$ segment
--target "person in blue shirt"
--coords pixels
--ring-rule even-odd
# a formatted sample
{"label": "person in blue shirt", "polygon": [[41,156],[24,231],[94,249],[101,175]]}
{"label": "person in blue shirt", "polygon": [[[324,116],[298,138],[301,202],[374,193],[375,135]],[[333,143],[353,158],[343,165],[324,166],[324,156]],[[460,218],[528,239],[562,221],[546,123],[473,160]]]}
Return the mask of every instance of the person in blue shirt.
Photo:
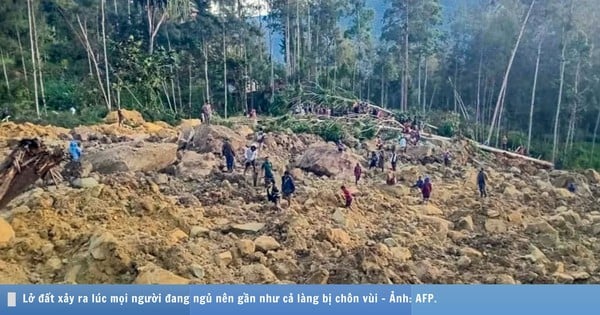
{"label": "person in blue shirt", "polygon": [[375,168],[377,167],[379,158],[376,152],[372,152],[371,155],[369,166],[369,169]]}
{"label": "person in blue shirt", "polygon": [[571,182],[569,182],[567,186],[568,191],[572,192],[570,193],[574,193],[576,192],[576,188],[575,183]]}
{"label": "person in blue shirt", "polygon": [[79,162],[82,152],[82,150],[77,141],[73,140],[69,143],[69,152],[71,156],[72,161]]}
{"label": "person in blue shirt", "polygon": [[419,176],[417,181],[416,182],[411,188],[417,188],[421,189],[423,187],[424,183],[424,182],[421,176]]}

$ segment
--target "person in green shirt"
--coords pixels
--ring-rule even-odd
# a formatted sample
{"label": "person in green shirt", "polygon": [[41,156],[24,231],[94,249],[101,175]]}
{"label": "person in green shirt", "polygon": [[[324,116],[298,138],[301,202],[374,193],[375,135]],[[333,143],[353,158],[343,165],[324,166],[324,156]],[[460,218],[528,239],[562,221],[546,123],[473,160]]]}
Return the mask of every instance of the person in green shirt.
{"label": "person in green shirt", "polygon": [[268,156],[266,156],[264,161],[261,167],[264,171],[264,175],[265,185],[267,185],[273,181],[274,181],[273,167],[271,161],[270,161]]}

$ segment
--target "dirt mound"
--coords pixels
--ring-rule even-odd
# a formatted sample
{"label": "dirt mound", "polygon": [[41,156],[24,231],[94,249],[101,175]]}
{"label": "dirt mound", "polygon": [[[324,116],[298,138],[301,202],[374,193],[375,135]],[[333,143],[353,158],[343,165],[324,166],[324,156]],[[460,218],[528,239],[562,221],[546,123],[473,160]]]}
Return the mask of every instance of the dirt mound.
{"label": "dirt mound", "polygon": [[[277,180],[284,167],[290,168],[295,179],[297,190],[290,206],[283,200],[281,211],[265,200],[265,188],[253,186],[251,175],[243,176],[239,162],[231,175],[218,170],[221,137],[230,137],[240,148],[251,141],[248,132],[240,133],[222,126],[199,126],[197,132],[205,137],[198,141],[199,152],[184,151],[171,167],[178,171],[161,173],[154,171],[172,162],[166,157],[176,144],[157,142],[136,146],[137,140],[107,145],[84,140],[84,158],[95,156],[96,165],[127,164],[127,169],[101,173],[93,170],[75,189],[66,184],[31,189],[11,202],[1,214],[7,223],[0,223],[0,280],[6,283],[313,283],[321,284],[386,283],[599,283],[600,246],[596,240],[600,232],[600,212],[596,206],[600,196],[600,177],[594,170],[581,173],[544,171],[526,163],[480,155],[460,142],[430,142],[436,148],[431,157],[447,148],[456,156],[451,166],[407,160],[398,165],[396,186],[385,185],[385,173],[364,169],[363,177],[357,186],[349,181],[354,164],[367,155],[366,151],[337,152],[336,147],[312,136],[269,133],[259,157],[267,155],[276,160]],[[431,202],[422,206],[419,190],[410,188],[418,176],[430,176],[433,187]],[[476,185],[478,167],[484,167],[488,176],[488,199],[479,199]],[[346,210],[339,188],[342,184],[348,186],[356,194],[352,208]],[[574,180],[579,188],[576,193],[569,192],[562,185]],[[410,147],[407,156],[418,156],[421,149]],[[140,167],[140,163],[152,163],[152,168]]]}
{"label": "dirt mound", "polygon": [[11,122],[5,122],[0,124],[0,140],[12,139],[31,138],[40,138],[42,137],[46,139],[59,139],[70,133],[68,129],[52,126],[42,126],[29,123],[18,124]]}
{"label": "dirt mound", "polygon": [[[137,127],[142,125],[146,122],[143,118],[142,114],[134,110],[130,110],[122,109],[121,111],[124,118],[123,124],[133,127]],[[118,123],[118,111],[112,111],[107,114],[104,120],[108,124],[113,124]]]}

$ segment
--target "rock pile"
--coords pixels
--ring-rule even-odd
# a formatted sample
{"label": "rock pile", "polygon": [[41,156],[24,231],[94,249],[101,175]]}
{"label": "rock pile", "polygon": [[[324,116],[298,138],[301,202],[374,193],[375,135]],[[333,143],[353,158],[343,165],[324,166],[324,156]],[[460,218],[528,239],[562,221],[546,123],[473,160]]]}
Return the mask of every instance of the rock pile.
{"label": "rock pile", "polygon": [[[203,126],[198,134],[217,134],[209,145],[196,138],[196,148],[176,158],[176,146],[169,135],[178,131],[173,127],[157,142],[143,141],[148,134],[127,133],[133,140],[116,143],[103,143],[93,140],[84,141],[84,158],[93,168],[76,183],[34,188],[16,199],[1,212],[0,227],[0,280],[4,283],[152,283],[176,284],[197,283],[521,283],[600,283],[600,210],[597,205],[600,197],[600,174],[591,170],[581,173],[546,171],[504,164],[477,157],[479,164],[470,164],[468,157],[461,157],[448,169],[437,163],[423,165],[408,158],[397,169],[398,185],[385,185],[385,175],[377,171],[366,171],[364,182],[355,187],[349,179],[352,166],[368,155],[366,151],[337,152],[335,146],[304,135],[269,134],[262,154],[276,160],[276,178],[287,168],[295,176],[298,189],[291,206],[280,211],[265,200],[264,188],[252,186],[250,176],[244,177],[239,169],[232,174],[223,174],[216,168],[221,162],[216,150],[220,150],[219,136],[224,134],[237,142],[238,149],[251,142],[248,133],[215,126]],[[419,192],[409,188],[418,175],[429,175],[433,184],[432,202],[421,206]],[[484,163],[489,179],[489,199],[478,199],[474,180],[480,163]],[[343,183],[357,193],[353,208],[345,209],[338,190]],[[567,181],[575,181],[579,189],[575,195],[564,189]],[[458,156],[462,154],[460,144],[446,144]],[[16,135],[31,132],[20,126]],[[435,152],[442,152],[441,146],[434,143]],[[418,155],[409,149],[408,157]]]}

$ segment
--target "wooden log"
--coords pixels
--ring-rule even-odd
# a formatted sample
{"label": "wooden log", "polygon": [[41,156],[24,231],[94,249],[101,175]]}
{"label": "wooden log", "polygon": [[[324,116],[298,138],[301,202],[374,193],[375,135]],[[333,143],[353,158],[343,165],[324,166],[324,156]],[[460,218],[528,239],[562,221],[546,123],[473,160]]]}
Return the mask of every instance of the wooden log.
{"label": "wooden log", "polygon": [[542,160],[527,156],[504,150],[477,143],[477,147],[485,151],[494,153],[501,154],[510,158],[514,158],[529,161],[544,167],[550,168],[554,168],[554,164],[548,161]]}
{"label": "wooden log", "polygon": [[[532,162],[543,167],[548,168],[554,168],[554,164],[548,161],[543,160],[523,155],[517,153],[496,148],[482,144],[470,139],[465,139],[473,144],[478,148],[484,151],[503,155],[509,158],[526,160],[527,161]],[[421,137],[425,139],[434,139],[446,141],[452,141],[452,138],[445,137],[436,135],[422,135]]]}

